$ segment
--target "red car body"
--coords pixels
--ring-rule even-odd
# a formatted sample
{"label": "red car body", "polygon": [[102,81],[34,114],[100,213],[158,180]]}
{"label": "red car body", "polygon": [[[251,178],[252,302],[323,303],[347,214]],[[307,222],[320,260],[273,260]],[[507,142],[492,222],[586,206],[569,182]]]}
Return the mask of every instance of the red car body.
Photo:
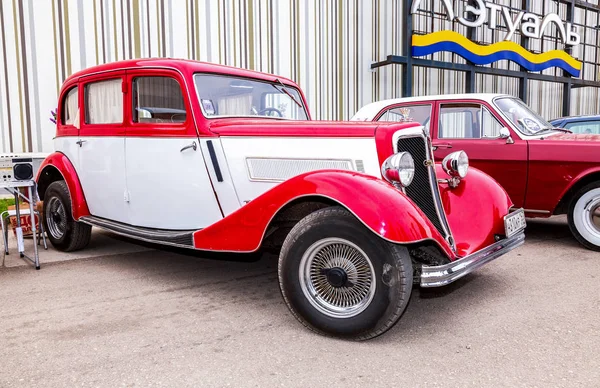
{"label": "red car body", "polygon": [[[390,328],[399,318],[407,304],[414,281],[424,287],[439,287],[452,282],[524,243],[525,222],[522,210],[510,210],[514,206],[504,189],[488,175],[476,169],[453,177],[458,168],[443,167],[433,161],[431,140],[419,123],[366,123],[311,121],[304,95],[294,82],[274,75],[187,60],[147,59],[104,64],[72,75],[60,89],[55,152],[43,162],[37,179],[39,196],[44,202],[44,222],[52,244],[65,251],[83,248],[89,242],[91,225],[140,240],[204,251],[249,253],[275,246],[279,255],[279,280],[284,298],[299,320],[316,331],[360,339],[372,338]],[[382,174],[382,166],[396,173],[397,180]],[[400,170],[411,176],[409,180],[400,181]],[[392,162],[401,156],[408,166]]]}

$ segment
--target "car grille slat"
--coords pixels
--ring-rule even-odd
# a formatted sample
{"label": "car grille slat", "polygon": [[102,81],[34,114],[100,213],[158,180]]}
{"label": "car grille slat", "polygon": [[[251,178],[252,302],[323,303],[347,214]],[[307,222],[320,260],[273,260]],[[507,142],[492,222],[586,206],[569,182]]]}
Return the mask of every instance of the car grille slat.
{"label": "car grille slat", "polygon": [[398,152],[408,152],[413,156],[415,167],[415,173],[413,181],[410,186],[406,187],[405,191],[408,197],[421,209],[436,228],[443,236],[447,235],[436,209],[434,194],[430,184],[429,168],[425,163],[427,159],[426,144],[423,138],[419,137],[412,137],[410,138],[400,138],[397,143],[397,148]]}

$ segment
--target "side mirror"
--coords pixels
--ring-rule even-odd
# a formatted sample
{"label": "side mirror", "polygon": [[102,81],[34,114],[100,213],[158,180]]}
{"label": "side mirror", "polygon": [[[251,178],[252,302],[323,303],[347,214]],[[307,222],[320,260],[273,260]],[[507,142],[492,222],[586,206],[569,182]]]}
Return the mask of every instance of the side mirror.
{"label": "side mirror", "polygon": [[506,144],[514,144],[514,140],[513,140],[510,132],[508,128],[504,127],[500,129],[500,133],[499,138],[502,139],[506,139]]}

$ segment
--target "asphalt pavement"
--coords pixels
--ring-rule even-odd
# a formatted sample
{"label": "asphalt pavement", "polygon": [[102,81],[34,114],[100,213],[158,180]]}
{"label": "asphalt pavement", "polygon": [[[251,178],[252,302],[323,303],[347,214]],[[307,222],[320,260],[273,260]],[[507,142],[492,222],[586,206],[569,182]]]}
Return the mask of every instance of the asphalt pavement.
{"label": "asphalt pavement", "polygon": [[414,289],[408,309],[393,330],[373,340],[359,343],[322,337],[305,329],[288,311],[278,291],[275,256],[265,256],[258,262],[233,262],[202,258],[194,253],[160,250],[95,231],[90,249],[77,254],[41,251],[42,270],[36,271],[11,251],[0,269],[0,387],[406,387],[600,387],[600,253],[582,249],[571,236],[564,218],[529,222],[526,245],[448,287],[435,290]]}

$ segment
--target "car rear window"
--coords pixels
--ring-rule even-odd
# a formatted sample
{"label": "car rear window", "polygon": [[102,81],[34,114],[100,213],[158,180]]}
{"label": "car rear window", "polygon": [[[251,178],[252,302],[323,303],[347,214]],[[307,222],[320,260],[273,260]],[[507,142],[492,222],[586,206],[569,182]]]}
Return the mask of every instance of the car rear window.
{"label": "car rear window", "polygon": [[134,123],[182,123],[186,121],[186,109],[180,85],[174,78],[162,76],[148,76],[144,77],[136,77],[133,81],[133,110],[132,115]]}

